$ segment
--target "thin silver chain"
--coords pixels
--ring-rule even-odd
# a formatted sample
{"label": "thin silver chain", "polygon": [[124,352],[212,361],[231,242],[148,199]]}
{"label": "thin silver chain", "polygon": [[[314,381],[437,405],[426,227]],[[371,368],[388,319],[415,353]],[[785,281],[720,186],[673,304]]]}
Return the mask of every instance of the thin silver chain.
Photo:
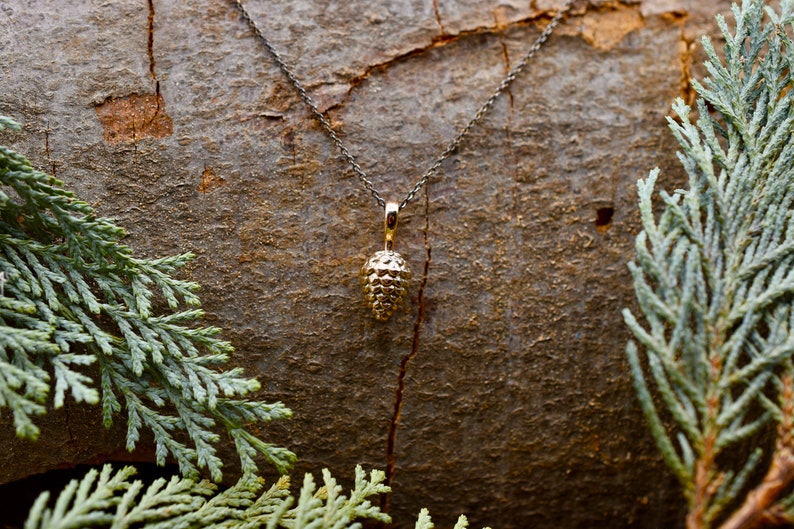
{"label": "thin silver chain", "polygon": [[[416,195],[446,159],[452,155],[475,124],[479,122],[491,108],[496,100],[510,85],[544,44],[571,8],[574,0],[566,0],[562,9],[557,12],[520,61],[509,72],[499,84],[496,89],[469,121],[457,134],[415,184],[399,205],[401,211]],[[242,0],[233,0],[241,15],[264,45],[278,66],[288,79],[295,90],[339,150],[367,190],[383,209],[386,205],[386,201],[377,190],[372,182],[343,143],[325,115],[320,111],[317,105],[275,48],[247,11]]]}

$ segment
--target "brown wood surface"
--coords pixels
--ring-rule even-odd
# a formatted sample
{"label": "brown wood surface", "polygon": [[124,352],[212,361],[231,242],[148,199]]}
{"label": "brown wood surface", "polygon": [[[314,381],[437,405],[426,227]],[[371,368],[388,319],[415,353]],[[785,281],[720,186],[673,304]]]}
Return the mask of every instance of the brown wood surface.
{"label": "brown wood surface", "polygon": [[[296,417],[271,427],[267,436],[299,453],[298,473],[328,467],[348,484],[355,464],[393,469],[390,509],[397,527],[409,527],[421,507],[428,507],[440,528],[464,512],[475,527],[513,528],[676,527],[682,519],[679,489],[657,454],[637,405],[623,353],[628,335],[618,311],[634,301],[627,267],[638,226],[635,180],[662,166],[666,189],[683,182],[665,117],[675,96],[689,97],[688,76],[700,71],[699,34],[714,31],[713,14],[728,11],[728,0],[577,1],[573,13],[469,138],[403,213],[395,244],[416,274],[406,303],[388,324],[373,321],[361,301],[357,272],[364,260],[382,245],[382,216],[228,0],[0,0],[0,111],[24,123],[22,133],[1,136],[129,231],[127,242],[139,255],[158,256],[192,250],[198,256],[186,274],[203,285],[202,298],[211,323],[221,326],[237,348],[233,361],[263,381],[262,398],[286,402]],[[559,0],[249,0],[251,11],[342,133],[352,152],[385,195],[400,199],[530,44]],[[146,446],[131,456],[124,453],[123,420],[108,433],[100,427],[98,410],[71,405],[47,418],[38,444],[15,440],[8,412],[0,415],[0,483],[75,462],[152,458]],[[228,443],[226,459],[236,459]]]}

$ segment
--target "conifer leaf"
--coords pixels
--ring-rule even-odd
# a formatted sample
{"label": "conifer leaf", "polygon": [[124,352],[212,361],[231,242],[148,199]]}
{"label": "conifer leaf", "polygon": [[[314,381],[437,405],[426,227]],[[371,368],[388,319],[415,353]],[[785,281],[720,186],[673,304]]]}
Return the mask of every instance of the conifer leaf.
{"label": "conifer leaf", "polygon": [[[34,439],[40,434],[33,418],[44,413],[49,398],[55,408],[63,406],[68,398],[100,406],[104,425],[109,427],[118,413],[127,410],[127,449],[135,449],[144,428],[153,433],[157,461],[162,464],[172,456],[185,475],[196,476],[204,468],[214,480],[220,480],[222,464],[215,447],[221,438],[216,426],[227,429],[246,452],[240,454],[244,472],[251,474],[257,470],[257,458],[272,461],[284,473],[296,459],[293,453],[260,440],[249,431],[250,424],[290,416],[289,410],[280,403],[270,404],[243,398],[260,388],[257,380],[246,378],[240,368],[223,370],[234,348],[219,337],[219,328],[201,326],[197,283],[176,279],[175,274],[195,256],[189,253],[153,259],[138,259],[121,241],[125,231],[108,219],[97,217],[91,206],[62,188],[62,182],[36,169],[23,155],[0,145],[0,269],[3,279],[0,301],[0,407],[12,410],[18,436]],[[91,363],[99,366],[99,387],[84,368]],[[19,129],[14,121],[0,115],[0,129]],[[160,296],[165,302],[165,311],[153,301]]]}
{"label": "conifer leaf", "polygon": [[420,512],[417,520],[415,525],[415,529],[432,529],[435,527],[432,521],[427,509],[423,508]]}
{"label": "conifer leaf", "polygon": [[232,487],[219,492],[212,483],[175,476],[168,480],[159,478],[146,487],[141,481],[131,479],[135,472],[131,466],[114,472],[110,465],[105,465],[100,472],[92,468],[81,480],[73,480],[58,495],[53,507],[48,507],[49,492],[42,493],[30,509],[25,529],[75,529],[89,526],[116,529],[161,529],[214,528],[252,529],[262,527],[294,529],[355,529],[361,527],[360,520],[366,519],[389,524],[390,518],[370,502],[390,490],[383,483],[383,472],[373,471],[368,479],[362,468],[357,467],[355,487],[347,497],[327,470],[322,471],[324,486],[318,490],[311,475],[307,473],[297,499],[290,494],[288,477],[283,477],[265,491],[262,479],[246,474]]}
{"label": "conifer leaf", "polygon": [[[637,184],[642,230],[636,241],[636,261],[630,265],[638,304],[644,323],[629,310],[623,310],[624,319],[634,337],[626,349],[638,398],[660,452],[681,483],[692,514],[688,525],[707,528],[726,516],[725,509],[747,493],[762,461],[762,450],[749,450],[746,444],[766,431],[775,432],[776,422],[790,420],[788,404],[773,396],[784,391],[794,355],[794,310],[794,187],[791,176],[794,165],[794,107],[791,26],[794,2],[783,0],[779,15],[760,0],[746,0],[733,8],[733,28],[723,16],[716,19],[724,38],[724,54],[717,51],[708,37],[703,39],[708,78],[691,83],[698,94],[695,123],[692,109],[679,98],[672,107],[679,119],[669,118],[670,129],[680,145],[679,159],[688,178],[688,187],[671,194],[659,192],[663,208],[656,219],[652,197],[659,172],[657,168]],[[724,452],[744,447],[745,458],[720,457]],[[769,454],[777,448],[774,443],[766,447]]]}

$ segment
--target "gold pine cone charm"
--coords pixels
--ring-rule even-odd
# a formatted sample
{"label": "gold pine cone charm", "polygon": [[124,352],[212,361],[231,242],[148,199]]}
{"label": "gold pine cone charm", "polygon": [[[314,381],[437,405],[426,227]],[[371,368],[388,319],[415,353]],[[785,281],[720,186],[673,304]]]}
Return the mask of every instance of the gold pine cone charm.
{"label": "gold pine cone charm", "polygon": [[394,241],[397,225],[397,217],[400,207],[396,202],[387,202],[385,206],[385,249],[374,254],[361,269],[361,281],[365,298],[376,319],[380,321],[386,321],[395,311],[406,294],[411,273],[404,259],[397,253],[393,251]]}
{"label": "gold pine cone charm", "polygon": [[407,287],[411,277],[411,273],[404,259],[397,253],[390,250],[383,250],[375,253],[361,269],[361,280],[365,298],[376,319],[380,321],[386,321],[395,311],[407,292]]}

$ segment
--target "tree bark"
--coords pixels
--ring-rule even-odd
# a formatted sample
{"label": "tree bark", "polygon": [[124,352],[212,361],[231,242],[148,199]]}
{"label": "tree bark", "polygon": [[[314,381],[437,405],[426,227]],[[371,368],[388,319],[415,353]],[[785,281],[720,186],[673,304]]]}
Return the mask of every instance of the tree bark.
{"label": "tree bark", "polygon": [[[639,225],[634,182],[659,165],[668,191],[684,180],[665,120],[674,97],[693,97],[687,81],[700,62],[698,36],[714,29],[713,14],[729,11],[729,0],[581,1],[511,87],[401,215],[396,247],[415,273],[407,300],[387,324],[372,320],[362,300],[357,271],[382,244],[382,211],[364,190],[228,0],[111,0],[0,0],[0,111],[24,123],[24,132],[1,137],[130,231],[127,243],[140,255],[157,256],[191,250],[199,256],[187,273],[202,285],[204,307],[237,348],[233,361],[264,382],[264,399],[281,400],[295,411],[293,420],[272,426],[269,436],[301,456],[296,473],[329,467],[342,481],[351,481],[355,463],[389,470],[393,493],[388,506],[397,527],[411,527],[420,507],[428,507],[438,527],[449,526],[463,512],[476,528],[676,527],[684,523],[678,486],[660,461],[636,402],[623,354],[628,336],[619,310],[634,303],[627,263]],[[562,1],[367,0],[248,0],[250,10],[342,136],[344,142],[386,198],[400,200],[532,43]],[[106,433],[95,409],[73,407],[50,415],[37,445],[15,439],[8,414],[0,415],[0,483],[65,464],[124,458],[123,423]],[[230,442],[224,458],[236,460]]]}

